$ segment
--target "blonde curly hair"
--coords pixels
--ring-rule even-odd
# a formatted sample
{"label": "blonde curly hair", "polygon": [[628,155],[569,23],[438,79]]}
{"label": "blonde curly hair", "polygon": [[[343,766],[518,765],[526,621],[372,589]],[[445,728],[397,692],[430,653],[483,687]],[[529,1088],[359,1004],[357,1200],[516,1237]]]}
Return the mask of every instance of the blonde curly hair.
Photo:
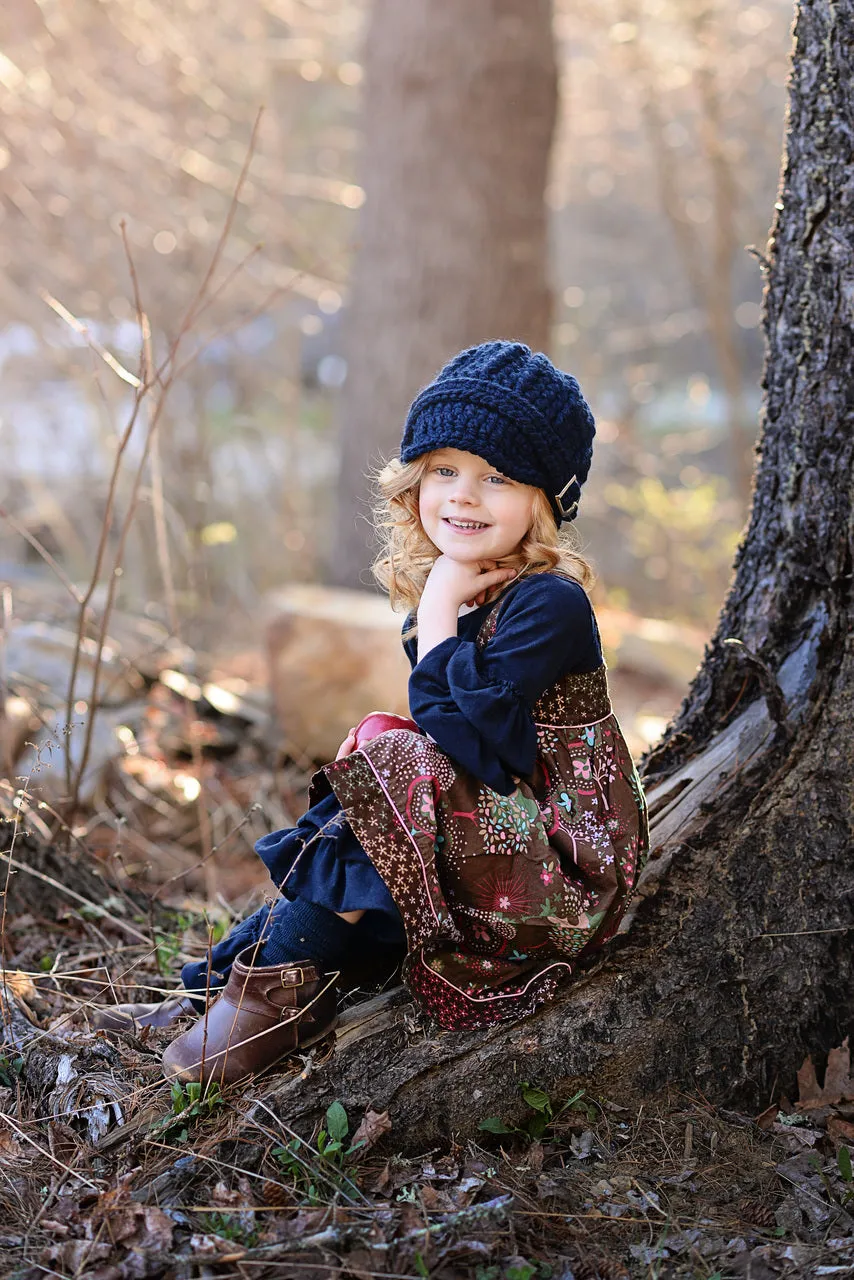
{"label": "blonde curly hair", "polygon": [[[374,507],[374,524],[382,544],[372,566],[373,575],[381,587],[388,592],[392,608],[400,611],[417,609],[429,573],[440,552],[425,533],[419,517],[419,484],[431,464],[432,452],[405,464],[396,457],[388,461],[375,476],[376,496]],[[525,575],[559,569],[588,590],[595,579],[592,568],[580,553],[559,530],[545,493],[537,488],[533,502],[531,526],[517,553],[498,560],[498,567],[510,567]],[[491,594],[496,597],[503,588],[499,586]]]}

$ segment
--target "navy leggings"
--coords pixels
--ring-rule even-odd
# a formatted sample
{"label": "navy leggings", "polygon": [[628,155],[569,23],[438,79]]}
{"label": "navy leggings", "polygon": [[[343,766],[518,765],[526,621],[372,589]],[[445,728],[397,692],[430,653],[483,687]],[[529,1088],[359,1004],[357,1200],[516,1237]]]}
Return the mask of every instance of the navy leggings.
{"label": "navy leggings", "polygon": [[[288,929],[290,901],[281,896],[272,908],[267,903],[247,918],[237,923],[226,936],[213,946],[210,953],[210,980],[208,984],[208,957],[184,965],[181,972],[183,986],[191,993],[200,1012],[204,1011],[206,992],[216,993],[226,984],[233,963],[239,953],[259,942],[263,932],[265,940],[276,933],[277,928]],[[352,954],[354,959],[364,960],[367,952],[381,967],[397,962],[405,953],[405,933],[401,919],[397,935],[392,941],[387,918],[379,912],[368,910],[359,922],[349,927],[352,931]],[[263,943],[255,955],[250,954],[249,959],[260,965],[265,963]],[[304,959],[315,959],[309,955]]]}

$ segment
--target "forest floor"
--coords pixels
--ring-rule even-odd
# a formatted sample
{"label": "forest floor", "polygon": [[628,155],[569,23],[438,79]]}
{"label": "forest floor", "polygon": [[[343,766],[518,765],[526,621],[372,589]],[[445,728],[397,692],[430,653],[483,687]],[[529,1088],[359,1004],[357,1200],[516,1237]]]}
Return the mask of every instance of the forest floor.
{"label": "forest floor", "polygon": [[[297,765],[275,761],[247,672],[189,680],[162,660],[157,670],[144,670],[116,703],[125,755],[99,771],[73,830],[64,824],[49,797],[36,795],[43,752],[27,775],[30,794],[0,781],[0,816],[6,836],[0,852],[0,1008],[4,1031],[0,1057],[0,1274],[20,1280],[266,1277],[434,1277],[438,1280],[602,1280],[692,1277],[714,1280],[854,1275],[854,1087],[846,1043],[830,1055],[821,1088],[810,1063],[759,1118],[714,1107],[699,1093],[651,1099],[642,1108],[589,1087],[566,1097],[547,1096],[536,1079],[522,1080],[504,1115],[477,1115],[473,1138],[449,1134],[444,1146],[423,1150],[417,1132],[396,1129],[394,1112],[347,1114],[335,1100],[314,1129],[293,1128],[277,1095],[300,1074],[321,1073],[336,1050],[333,1037],[269,1075],[223,1092],[166,1084],[159,1065],[169,1031],[115,1032],[93,1028],[97,1007],[171,991],[180,962],[203,951],[262,890],[251,843],[261,832],[294,820],[308,777]],[[627,677],[623,699],[652,715],[669,715],[668,693]],[[393,1011],[408,1035],[437,1035],[403,1002]],[[349,990],[341,999],[346,1007],[395,981]],[[61,740],[53,768],[61,774]]]}
{"label": "forest floor", "polygon": [[[519,1081],[519,1098],[507,1101],[515,1118],[482,1116],[476,1139],[448,1139],[444,1147],[421,1151],[417,1133],[395,1131],[393,1113],[348,1115],[335,1101],[312,1132],[292,1128],[276,1103],[277,1090],[297,1073],[322,1072],[335,1045],[330,1041],[265,1078],[220,1093],[166,1084],[158,1061],[169,1031],[116,1032],[92,1029],[90,1015],[98,1006],[170,989],[175,955],[203,951],[208,934],[204,919],[111,887],[80,858],[45,847],[19,831],[7,899],[22,908],[3,920],[7,958],[2,1000],[6,1044],[0,1062],[0,1168],[4,1210],[0,1232],[0,1274],[27,1280],[48,1276],[117,1280],[125,1278],[411,1276],[481,1280],[615,1280],[619,1277],[752,1277],[846,1276],[854,1273],[854,1088],[846,1044],[830,1056],[821,1088],[809,1063],[799,1076],[800,1098],[779,1097],[759,1118],[713,1107],[699,1094],[658,1098],[638,1109],[590,1088],[566,1098],[550,1097],[534,1081]],[[412,1007],[401,1010],[418,1034]]]}

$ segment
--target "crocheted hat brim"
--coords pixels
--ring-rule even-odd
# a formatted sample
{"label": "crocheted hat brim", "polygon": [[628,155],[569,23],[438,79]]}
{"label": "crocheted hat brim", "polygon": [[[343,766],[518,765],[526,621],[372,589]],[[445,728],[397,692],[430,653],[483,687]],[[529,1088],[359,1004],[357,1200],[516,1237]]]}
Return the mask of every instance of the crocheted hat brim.
{"label": "crocheted hat brim", "polygon": [[[467,452],[475,452],[511,478],[540,487],[544,466],[547,462],[539,446],[538,436],[549,429],[546,419],[533,405],[509,388],[482,380],[459,377],[446,379],[423,390],[412,403],[404,430],[400,454],[401,462],[410,462],[426,453],[445,447],[460,447],[460,428],[457,407],[461,402],[490,411],[505,422],[518,427],[524,447],[532,461],[528,461],[516,441],[512,453],[502,447],[502,434],[495,432],[488,418],[475,427],[474,440],[467,434],[466,445],[476,444],[477,448],[467,448]],[[427,409],[431,409],[429,438],[419,440],[418,421]],[[440,411],[445,405],[456,409],[446,417]],[[553,495],[548,496],[554,507]]]}

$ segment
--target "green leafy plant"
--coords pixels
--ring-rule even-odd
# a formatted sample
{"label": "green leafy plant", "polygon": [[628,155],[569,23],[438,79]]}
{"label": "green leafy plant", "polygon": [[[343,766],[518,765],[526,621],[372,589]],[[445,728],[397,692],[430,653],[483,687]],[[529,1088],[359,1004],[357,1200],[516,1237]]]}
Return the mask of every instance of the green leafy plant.
{"label": "green leafy plant", "polygon": [[221,1238],[241,1244],[247,1247],[251,1247],[258,1241],[258,1229],[249,1229],[241,1222],[240,1215],[226,1212],[212,1211],[205,1214],[207,1231]]}
{"label": "green leafy plant", "polygon": [[333,1162],[340,1167],[346,1157],[352,1154],[354,1148],[345,1146],[349,1130],[349,1121],[345,1109],[341,1103],[335,1100],[326,1111],[326,1128],[320,1128],[317,1139],[317,1149],[324,1160]]}
{"label": "green leafy plant", "polygon": [[24,1060],[22,1056],[11,1058],[6,1055],[0,1055],[0,1085],[10,1088],[14,1088],[22,1072],[24,1064]]}
{"label": "green leafy plant", "polygon": [[364,1144],[360,1141],[355,1144],[348,1143],[349,1121],[345,1108],[337,1099],[328,1108],[325,1115],[325,1125],[318,1132],[315,1149],[298,1137],[292,1138],[286,1145],[275,1148],[272,1153],[293,1180],[295,1189],[304,1195],[310,1205],[326,1203],[330,1192],[346,1191],[353,1186],[345,1172],[345,1165]]}
{"label": "green leafy plant", "polygon": [[843,1146],[837,1151],[836,1169],[845,1187],[840,1194],[829,1176],[818,1155],[814,1152],[810,1153],[808,1160],[810,1166],[822,1181],[828,1200],[844,1208],[854,1201],[854,1170],[852,1166],[852,1157],[848,1147]]}
{"label": "green leafy plant", "polygon": [[217,1083],[211,1082],[204,1091],[202,1085],[197,1082],[182,1083],[174,1080],[171,1087],[172,1112],[156,1123],[153,1129],[164,1141],[182,1143],[187,1141],[192,1123],[213,1113],[218,1109],[222,1102],[221,1092]]}
{"label": "green leafy plant", "polygon": [[274,1148],[272,1153],[292,1180],[295,1190],[303,1196],[310,1206],[317,1205],[324,1202],[319,1190],[321,1184],[315,1176],[310,1152],[301,1139],[295,1137],[284,1146]]}
{"label": "green leafy plant", "polygon": [[583,1110],[589,1119],[596,1114],[591,1104],[582,1102],[585,1092],[584,1088],[578,1091],[555,1110],[549,1095],[543,1090],[526,1082],[521,1085],[522,1098],[533,1113],[520,1125],[512,1125],[495,1116],[489,1117],[480,1122],[478,1127],[482,1131],[500,1135],[520,1135],[531,1141],[542,1141],[548,1129],[554,1126],[559,1117],[569,1109]]}
{"label": "green leafy plant", "polygon": [[536,1264],[524,1262],[508,1267],[505,1272],[505,1280],[530,1280],[538,1273],[538,1268]]}
{"label": "green leafy plant", "polygon": [[155,959],[158,971],[163,976],[168,976],[172,969],[173,963],[181,949],[181,940],[177,934],[166,934],[159,931],[155,933]]}
{"label": "green leafy plant", "polygon": [[[176,916],[174,929],[169,931],[161,930],[155,930],[154,934],[155,946],[155,959],[159,973],[163,976],[167,976],[171,973],[173,965],[183,946],[183,939],[185,932],[196,924],[198,917],[188,913],[180,913]],[[214,937],[214,943],[219,939]]]}

